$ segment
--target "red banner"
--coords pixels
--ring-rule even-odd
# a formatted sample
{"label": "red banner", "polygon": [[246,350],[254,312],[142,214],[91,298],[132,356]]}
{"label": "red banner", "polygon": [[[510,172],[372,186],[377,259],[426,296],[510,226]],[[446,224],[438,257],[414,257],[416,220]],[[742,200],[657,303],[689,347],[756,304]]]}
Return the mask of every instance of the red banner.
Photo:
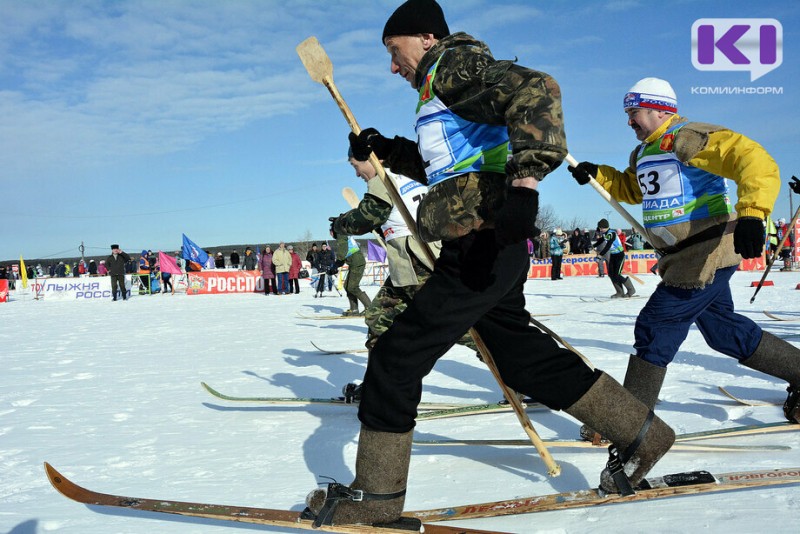
{"label": "red banner", "polygon": [[208,294],[239,293],[243,293],[264,292],[264,286],[263,279],[258,272],[254,271],[211,271],[192,272],[188,274],[188,280],[187,295]]}
{"label": "red banner", "polygon": [[[561,271],[562,276],[598,276],[598,265],[595,255],[563,255]],[[657,256],[653,250],[633,250],[626,253],[623,273],[642,274],[648,274],[653,266],[657,264]],[[531,259],[531,267],[527,278],[550,278],[552,262],[549,257],[548,259]],[[764,256],[755,259],[743,260],[739,266],[739,270],[746,271],[764,270],[766,266]]]}
{"label": "red banner", "polygon": [[0,304],[8,301],[8,279],[0,279]]}

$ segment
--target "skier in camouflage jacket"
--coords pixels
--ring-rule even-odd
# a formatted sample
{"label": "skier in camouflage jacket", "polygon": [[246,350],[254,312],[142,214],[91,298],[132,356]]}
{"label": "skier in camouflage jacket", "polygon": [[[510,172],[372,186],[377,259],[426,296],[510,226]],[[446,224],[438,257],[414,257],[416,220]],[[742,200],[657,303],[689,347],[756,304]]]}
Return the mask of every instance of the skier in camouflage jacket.
{"label": "skier in camouflage jacket", "polygon": [[600,483],[608,491],[617,491],[616,480],[636,485],[674,442],[674,432],[618,383],[601,371],[592,369],[576,354],[560,346],[548,335],[531,326],[523,291],[529,267],[526,240],[539,234],[535,224],[538,208],[538,182],[560,165],[567,152],[558,84],[547,74],[493,58],[486,45],[463,33],[450,34],[440,6],[433,0],[407,0],[388,19],[381,39],[391,57],[391,71],[404,77],[419,93],[416,128],[418,141],[385,137],[371,127],[349,138],[355,158],[364,161],[373,153],[394,171],[429,185],[417,217],[421,237],[426,241],[442,239],[442,251],[432,274],[405,310],[379,339],[370,353],[358,415],[362,424],[356,461],[356,478],[348,488],[337,485],[310,493],[307,502],[318,523],[383,523],[398,520],[403,508],[415,418],[422,393],[422,381],[437,361],[472,326],[492,353],[504,384],[556,410],[563,409],[586,424],[602,426],[602,433],[622,451],[620,478],[605,470]]}

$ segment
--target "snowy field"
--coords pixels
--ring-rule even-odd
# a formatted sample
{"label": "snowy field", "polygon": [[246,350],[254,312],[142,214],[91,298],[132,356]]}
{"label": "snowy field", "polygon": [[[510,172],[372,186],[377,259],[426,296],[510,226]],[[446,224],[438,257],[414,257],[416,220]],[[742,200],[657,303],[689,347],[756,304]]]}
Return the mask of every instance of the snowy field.
{"label": "snowy field", "polygon": [[[344,383],[361,378],[367,361],[364,354],[321,355],[309,342],[331,349],[361,349],[366,330],[362,320],[320,321],[298,318],[302,315],[338,313],[348,305],[345,297],[314,298],[306,283],[298,296],[228,295],[135,297],[127,302],[17,301],[0,305],[0,341],[3,355],[0,393],[0,533],[138,534],[142,533],[207,534],[243,531],[284,532],[270,527],[90,508],[65,499],[48,484],[42,465],[45,460],[79,484],[98,491],[132,496],[301,510],[305,496],[323,475],[348,483],[352,480],[359,424],[352,406],[274,406],[226,402],[211,396],[199,386],[202,380],[229,395],[335,397]],[[509,517],[471,520],[461,523],[480,529],[524,533],[640,532],[796,532],[800,485]],[[567,491],[596,486],[607,455],[605,450],[550,449],[563,473],[552,479],[533,448],[414,446],[406,506],[410,510]],[[656,411],[680,433],[783,420],[782,408],[741,406],[720,394],[716,386],[725,385],[740,396],[783,403],[785,386],[710,350],[694,327],[667,375]],[[534,314],[562,314],[539,319],[621,382],[631,350],[635,317],[646,299],[619,300],[603,303],[581,301],[580,296],[609,296],[613,290],[608,278],[581,277],[560,281],[530,280],[525,288],[529,310]],[[671,452],[657,465],[652,474],[704,469],[719,472],[800,466],[800,432],[725,439],[716,443],[786,445],[792,450],[776,452]],[[761,313],[764,309],[800,318],[800,273],[771,273],[776,286],[763,288],[753,305],[748,303],[761,273],[735,273],[732,284],[737,309],[773,333],[800,344],[800,322],[775,322]],[[500,400],[491,375],[468,349],[456,346],[439,362],[425,383],[424,400],[485,403]],[[416,438],[525,438],[513,414],[506,413],[418,423]],[[542,438],[575,438],[579,430],[575,420],[562,413],[530,412]],[[645,297],[653,291],[658,280],[649,274],[636,289]],[[365,288],[372,297],[378,287]]]}

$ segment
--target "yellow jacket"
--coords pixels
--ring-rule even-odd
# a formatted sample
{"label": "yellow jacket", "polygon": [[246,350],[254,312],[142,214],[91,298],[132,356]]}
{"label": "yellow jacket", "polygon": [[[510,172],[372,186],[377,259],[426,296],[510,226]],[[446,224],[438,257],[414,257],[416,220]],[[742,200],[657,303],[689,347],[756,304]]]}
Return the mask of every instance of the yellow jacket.
{"label": "yellow jacket", "polygon": [[[739,217],[755,217],[763,219],[771,213],[780,189],[780,177],[778,165],[761,145],[741,134],[719,126],[689,122],[675,136],[675,152],[679,159],[687,164],[733,181],[737,184],[738,201],[734,207]],[[642,193],[636,177],[635,166],[637,148],[632,155],[630,165],[623,173],[610,166],[600,165],[596,179],[616,200],[632,204],[642,203]],[[675,114],[644,141],[648,144],[659,139],[671,125],[686,120]]]}

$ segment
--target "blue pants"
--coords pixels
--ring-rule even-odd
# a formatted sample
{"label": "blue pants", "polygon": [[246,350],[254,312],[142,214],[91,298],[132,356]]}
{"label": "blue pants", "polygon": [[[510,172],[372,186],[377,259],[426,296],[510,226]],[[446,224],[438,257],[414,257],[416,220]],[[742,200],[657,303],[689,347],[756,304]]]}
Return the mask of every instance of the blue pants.
{"label": "blue pants", "polygon": [[635,327],[635,347],[637,357],[657,366],[665,367],[672,361],[680,346],[687,336],[691,324],[696,324],[708,345],[715,350],[735,358],[741,362],[753,354],[761,340],[763,330],[751,320],[735,312],[729,284],[731,276],[737,269],[737,265],[717,270],[713,282],[702,289],[681,289],[660,284],[638,316]]}
{"label": "blue pants", "polygon": [[283,272],[281,273],[277,273],[278,291],[281,295],[288,292],[288,272]]}

